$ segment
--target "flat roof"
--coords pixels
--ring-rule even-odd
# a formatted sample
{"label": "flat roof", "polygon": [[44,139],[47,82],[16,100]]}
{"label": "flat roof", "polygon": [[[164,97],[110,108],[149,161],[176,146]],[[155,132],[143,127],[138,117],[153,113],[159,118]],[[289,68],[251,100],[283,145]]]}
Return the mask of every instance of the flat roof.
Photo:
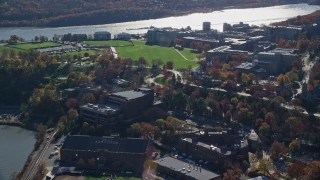
{"label": "flat roof", "polygon": [[106,31],[98,31],[93,34],[112,34],[110,32]]}
{"label": "flat roof", "polygon": [[208,39],[196,37],[183,37],[183,39],[192,40],[196,40],[203,41],[207,42],[218,43],[219,41],[215,39]]}
{"label": "flat roof", "polygon": [[98,137],[94,136],[78,135],[72,135],[67,136],[63,145],[61,148],[62,150],[65,149],[79,151],[93,151],[104,150],[117,153],[128,153],[141,154],[146,153],[146,152],[149,142],[148,140],[139,138],[130,138],[108,137]]}
{"label": "flat roof", "polygon": [[236,67],[238,69],[247,69],[247,70],[251,69],[255,67],[255,64],[247,62],[245,62],[241,64]]}
{"label": "flat roof", "polygon": [[229,46],[222,46],[215,48],[208,51],[209,52],[220,52],[228,50],[232,47]]}
{"label": "flat roof", "polygon": [[193,142],[191,138],[185,138],[181,140],[194,144],[198,146],[205,147],[203,148],[209,149],[215,152],[225,155],[230,155],[231,153],[231,151],[227,151],[223,152],[222,153],[221,148],[211,145],[201,142],[198,141],[194,142]]}
{"label": "flat roof", "polygon": [[136,99],[144,96],[150,91],[151,91],[150,89],[146,88],[140,88],[136,90],[125,91],[121,92],[113,93],[110,95],[108,96],[114,96],[125,99],[129,101],[130,100]]}
{"label": "flat roof", "polygon": [[94,111],[102,113],[105,113],[106,115],[110,113],[113,113],[120,110],[120,106],[117,104],[113,103],[97,104],[91,104],[90,103],[80,106],[81,109],[89,110],[90,111]]}
{"label": "flat roof", "polygon": [[161,166],[163,166],[169,168],[178,173],[182,173],[187,176],[191,177],[195,179],[206,180],[213,179],[219,177],[220,177],[220,175],[208,170],[201,168],[201,170],[200,171],[200,167],[195,167],[194,165],[190,165],[186,162],[168,156],[157,160],[155,161],[154,162]]}

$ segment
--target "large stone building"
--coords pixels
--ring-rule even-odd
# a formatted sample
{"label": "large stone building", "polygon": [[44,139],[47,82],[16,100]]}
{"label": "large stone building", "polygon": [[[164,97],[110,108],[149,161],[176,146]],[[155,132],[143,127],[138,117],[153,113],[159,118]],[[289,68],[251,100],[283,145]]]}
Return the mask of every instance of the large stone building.
{"label": "large stone building", "polygon": [[131,40],[131,34],[123,32],[122,33],[116,34],[114,38],[120,40],[128,40],[126,41]]}
{"label": "large stone building", "polygon": [[126,123],[130,123],[132,119],[139,117],[148,107],[152,106],[154,99],[154,92],[152,89],[144,88],[138,88],[140,89],[133,90],[114,93],[108,95],[106,101],[100,104],[87,104],[80,106],[80,117],[83,121],[87,121],[106,125],[110,125],[112,126],[118,124],[119,122]]}
{"label": "large stone building", "polygon": [[98,171],[132,171],[138,173],[142,172],[144,162],[149,155],[149,150],[150,146],[149,141],[145,139],[135,138],[104,137],[85,136],[79,135],[73,136],[67,136],[63,145],[60,150],[60,161],[62,166],[71,167],[75,167],[79,169],[84,169]]}
{"label": "large stone building", "polygon": [[97,31],[99,32],[95,32],[94,35],[94,40],[110,40],[111,38],[111,33],[107,31]]}
{"label": "large stone building", "polygon": [[210,62],[214,59],[217,58],[221,61],[219,62],[224,62],[226,61],[228,56],[231,55],[236,55],[243,54],[247,55],[249,54],[248,51],[236,50],[231,49],[231,47],[229,46],[221,46],[214,49],[210,50],[206,52],[206,61]]}
{"label": "large stone building", "polygon": [[244,160],[248,160],[248,143],[246,135],[243,131],[237,131],[233,129],[213,129],[209,130],[210,129],[189,135],[188,137],[179,139],[178,144],[175,146],[179,153],[186,154],[186,156],[192,157],[193,160],[200,161],[206,161],[210,163],[210,166],[216,169],[222,170],[227,167],[233,162],[240,159]]}
{"label": "large stone building", "polygon": [[147,35],[147,44],[150,45],[170,46],[172,46],[175,44],[175,40],[177,37],[177,33],[179,32],[175,29],[170,28],[166,28],[158,29],[160,28],[156,28],[148,30]]}
{"label": "large stone building", "polygon": [[181,38],[183,39],[183,47],[190,48],[191,43],[194,42],[198,42],[196,43],[200,42],[201,43],[210,45],[211,48],[213,48],[217,47],[221,44],[219,40],[213,39],[202,38],[196,37],[190,37],[189,36]]}
{"label": "large stone building", "polygon": [[261,52],[257,54],[257,65],[261,68],[266,69],[267,73],[272,74],[276,74],[290,70],[293,61],[298,60],[299,57],[297,53],[299,51],[296,49],[290,49],[276,48],[276,49],[266,52]]}
{"label": "large stone building", "polygon": [[274,41],[275,41],[281,38],[281,39],[285,39],[294,40],[298,38],[301,33],[303,29],[301,27],[293,26],[268,26],[267,29],[267,34],[270,36],[268,37]]}
{"label": "large stone building", "polygon": [[211,30],[211,22],[203,22],[203,26],[202,29],[205,33],[206,32]]}

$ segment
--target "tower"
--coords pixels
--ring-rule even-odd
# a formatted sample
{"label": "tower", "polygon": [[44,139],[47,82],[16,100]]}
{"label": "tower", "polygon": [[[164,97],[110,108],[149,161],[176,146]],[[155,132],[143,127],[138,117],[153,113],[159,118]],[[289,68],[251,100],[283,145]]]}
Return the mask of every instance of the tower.
{"label": "tower", "polygon": [[206,32],[211,30],[211,22],[203,22],[203,31]]}

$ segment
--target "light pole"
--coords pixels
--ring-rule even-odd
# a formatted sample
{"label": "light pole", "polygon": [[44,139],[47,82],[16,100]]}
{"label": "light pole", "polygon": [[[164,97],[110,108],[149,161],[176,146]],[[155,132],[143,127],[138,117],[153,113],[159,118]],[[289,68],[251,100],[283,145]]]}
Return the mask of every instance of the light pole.
{"label": "light pole", "polygon": [[95,158],[97,159],[97,170],[99,174],[99,159],[100,161],[99,157]]}

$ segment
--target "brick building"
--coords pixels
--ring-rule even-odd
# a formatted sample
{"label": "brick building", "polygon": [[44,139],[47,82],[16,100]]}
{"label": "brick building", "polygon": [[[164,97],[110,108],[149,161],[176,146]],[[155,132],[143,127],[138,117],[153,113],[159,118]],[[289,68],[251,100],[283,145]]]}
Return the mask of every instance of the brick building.
{"label": "brick building", "polygon": [[75,167],[79,169],[84,169],[98,171],[132,171],[137,173],[141,173],[143,168],[143,164],[149,154],[149,141],[144,139],[136,138],[103,137],[75,135],[76,136],[67,136],[63,145],[60,150],[60,161],[62,166],[71,167]]}

